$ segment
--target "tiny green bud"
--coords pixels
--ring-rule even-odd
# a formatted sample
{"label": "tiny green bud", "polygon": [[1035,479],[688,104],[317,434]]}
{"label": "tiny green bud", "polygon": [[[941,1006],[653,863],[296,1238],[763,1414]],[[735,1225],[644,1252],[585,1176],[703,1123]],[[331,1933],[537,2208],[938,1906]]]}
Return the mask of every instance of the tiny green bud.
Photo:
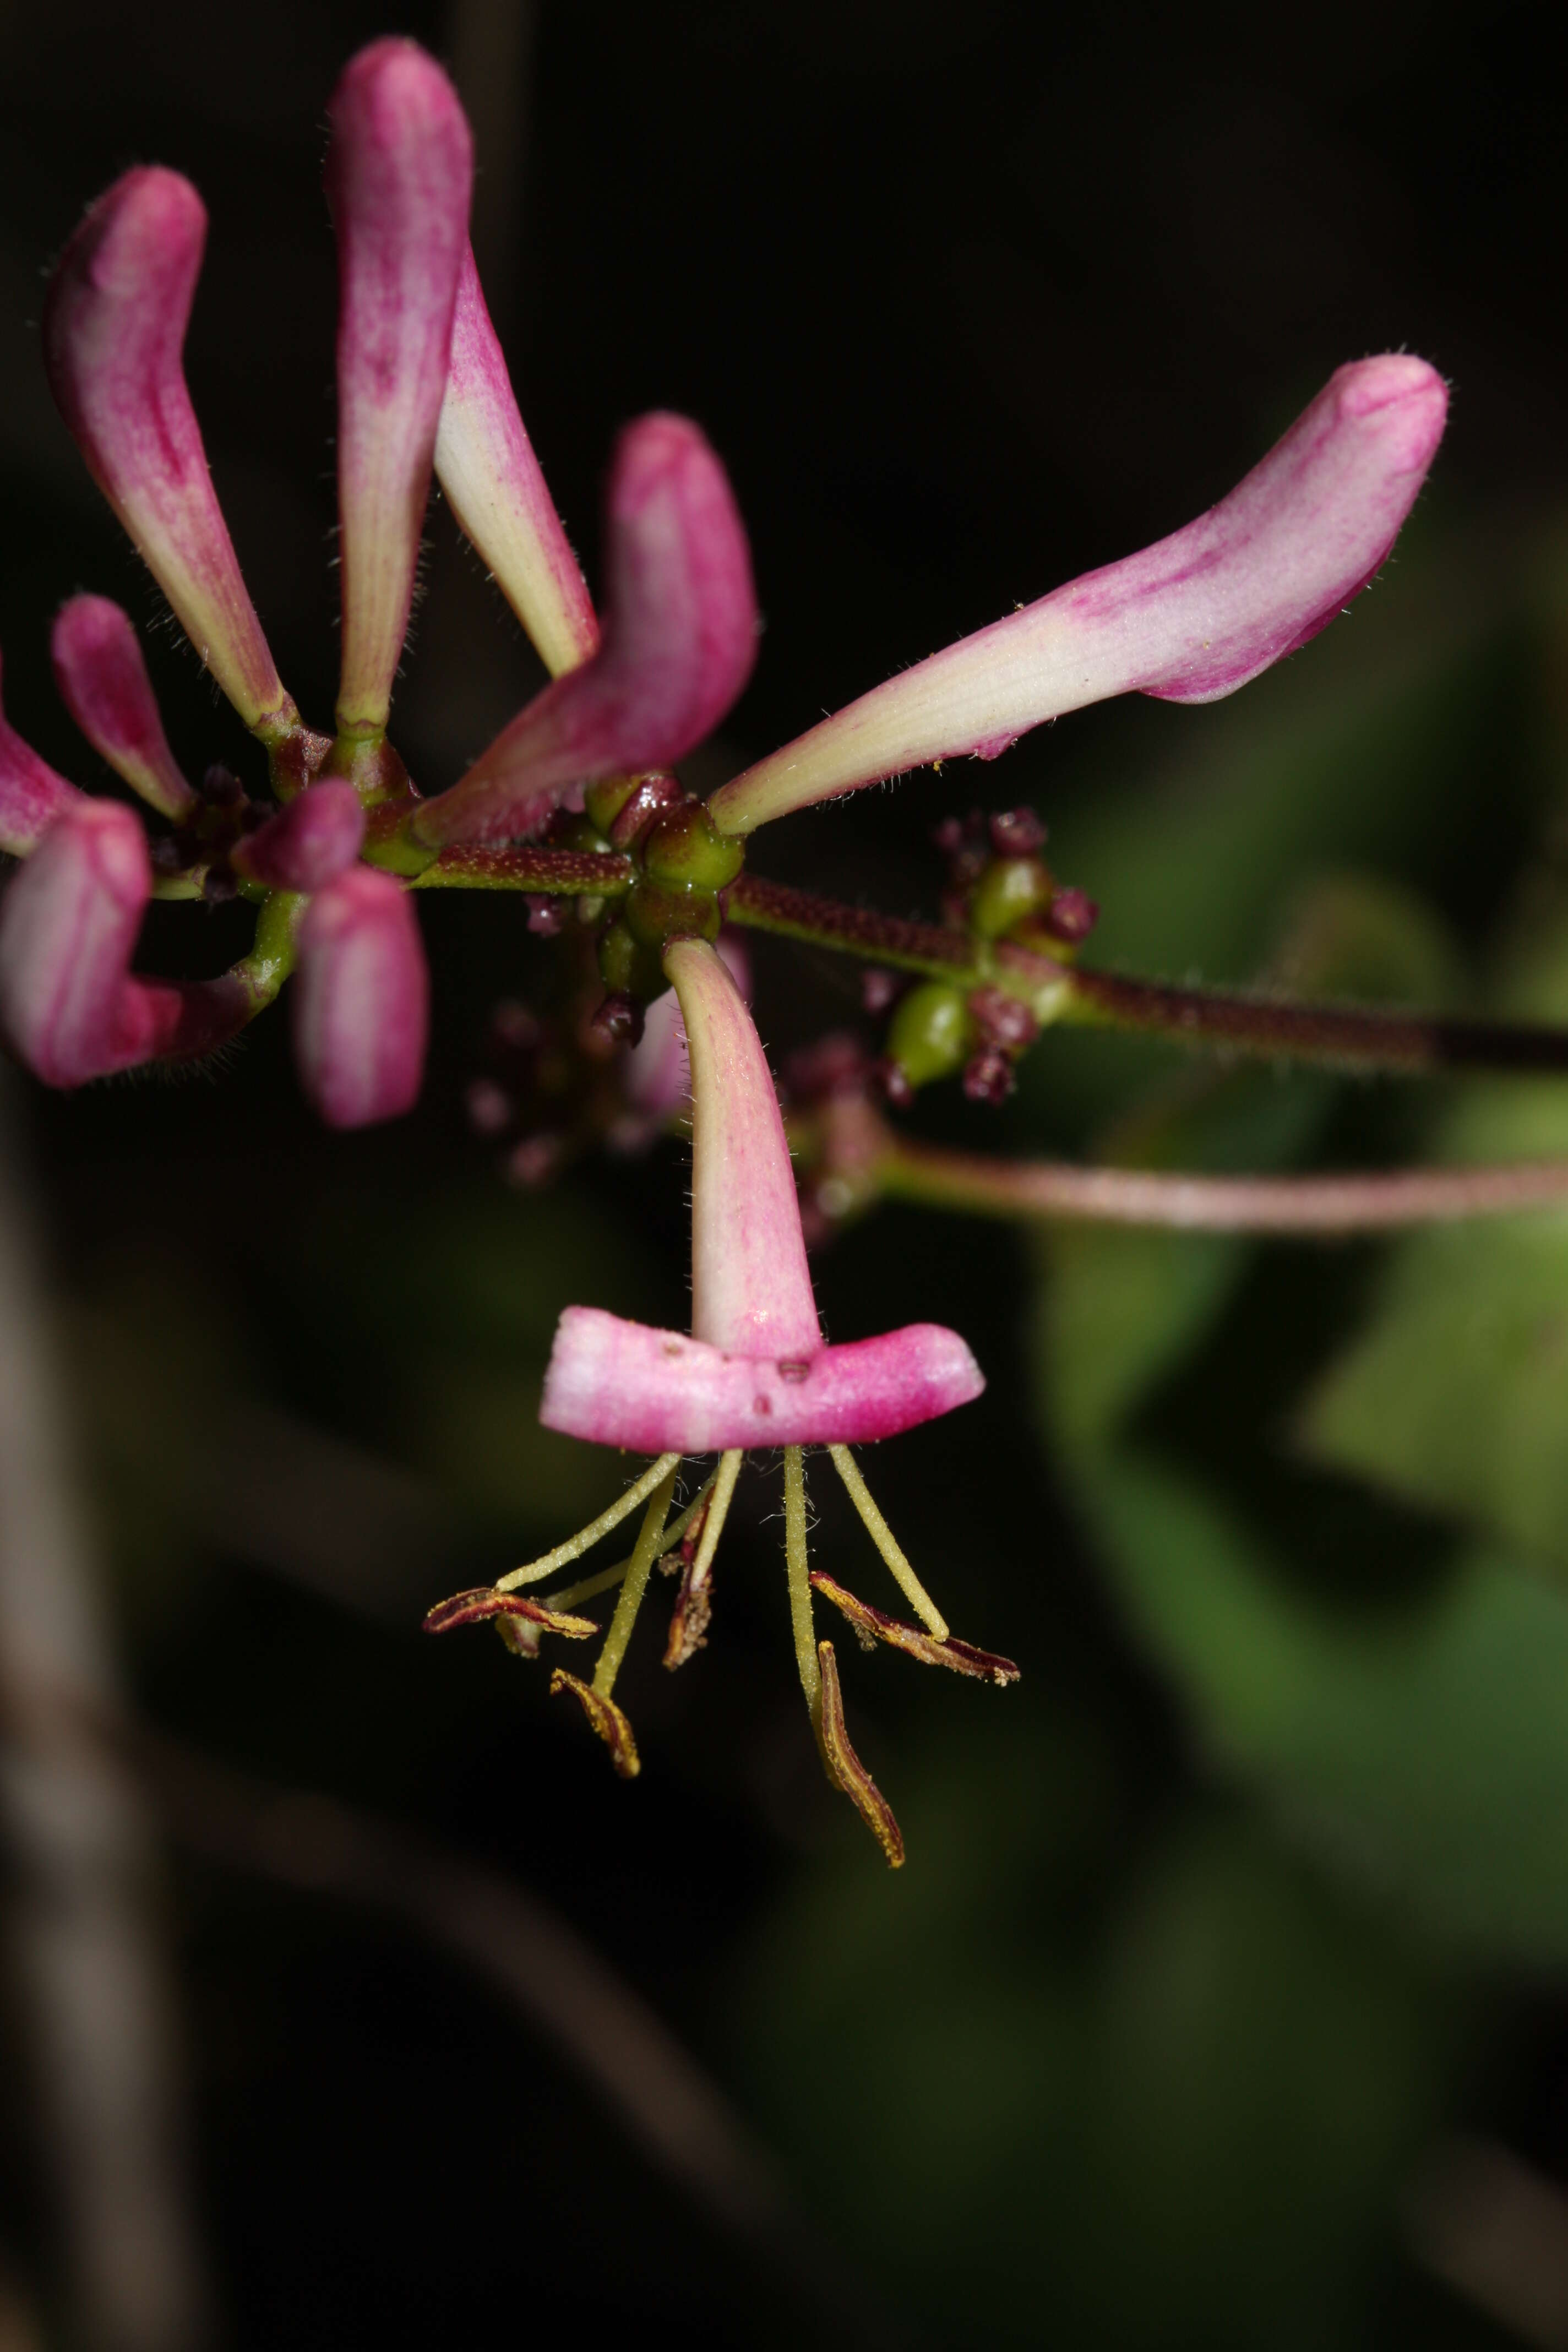
{"label": "tiny green bud", "polygon": [[635,886],[624,903],[623,917],[633,936],[645,947],[660,951],[672,938],[698,936],[710,940],[716,939],[721,923],[717,899],[710,893],[681,886],[646,882]]}
{"label": "tiny green bud", "polygon": [[650,1002],[667,987],[658,951],[639,941],[624,919],[616,917],[598,934],[597,953],[600,973],[607,990],[617,994],[626,994],[642,1003]]}
{"label": "tiny green bud", "polygon": [[888,1055],[914,1087],[951,1075],[965,1062],[972,1050],[977,1031],[961,991],[942,982],[926,981],[909,992],[900,1001],[889,1028]]}
{"label": "tiny green bud", "polygon": [[1054,889],[1049,873],[1042,861],[1034,857],[1010,857],[991,861],[976,883],[968,907],[971,929],[984,938],[998,938],[1049,903]]}
{"label": "tiny green bud", "polygon": [[637,787],[638,780],[635,777],[616,777],[600,781],[589,785],[584,794],[584,811],[599,834],[607,836],[613,824]]}
{"label": "tiny green bud", "polygon": [[684,801],[657,820],[644,839],[641,857],[649,878],[661,883],[690,885],[708,893],[722,889],[735,879],[744,861],[743,842],[719,835],[704,805],[695,799]]}

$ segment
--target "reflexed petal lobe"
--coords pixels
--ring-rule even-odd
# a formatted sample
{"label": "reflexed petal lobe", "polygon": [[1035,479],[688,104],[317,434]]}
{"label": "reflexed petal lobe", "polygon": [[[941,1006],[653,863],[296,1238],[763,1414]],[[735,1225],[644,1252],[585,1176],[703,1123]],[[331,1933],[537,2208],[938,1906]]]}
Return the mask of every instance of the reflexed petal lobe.
{"label": "reflexed petal lobe", "polygon": [[341,288],[338,346],[338,459],[342,565],[342,666],[337,723],[343,730],[374,731],[384,726],[407,624],[437,425],[447,378],[458,278],[466,249],[472,173],[472,142],[465,115],[446,74],[416,43],[390,37],[362,51],[348,66],[331,100],[328,191],[338,235]]}
{"label": "reflexed petal lobe", "polygon": [[598,648],[599,631],[591,599],[525,429],[469,249],[464,257],[453,324],[450,363],[436,444],[435,465],[444,493],[462,530],[489,567],[552,676],[559,677],[590,658]]}
{"label": "reflexed petal lobe", "polygon": [[749,676],[755,656],[757,616],[746,539],[723,468],[697,426],[678,416],[654,414],[626,428],[611,470],[605,528],[609,590],[603,643],[595,657],[560,678],[509,724],[457,787],[426,804],[411,829],[428,846],[523,837],[560,805],[580,805],[581,787],[600,778],[668,767],[701,741],[728,709]]}
{"label": "reflexed petal lobe", "polygon": [[68,245],[55,272],[44,310],[44,352],[53,395],[95,478],[165,593],[192,644],[249,728],[269,740],[290,731],[298,717],[279,679],[214,490],[183,370],[183,347],[205,242],[205,213],[195,189],[177,173],[142,167],[126,173],[93,205]]}
{"label": "reflexed petal lobe", "polygon": [[28,856],[55,821],[72,808],[87,806],[87,797],[43,760],[8,724],[0,707],[0,852],[17,856]]}
{"label": "reflexed petal lobe", "polygon": [[128,785],[159,812],[177,820],[193,811],[196,798],[170,751],[134,625],[121,606],[103,597],[83,594],[71,599],[58,614],[51,635],[51,656],[58,688],[77,725],[100,755]]}
{"label": "reflexed petal lobe", "polygon": [[1133,556],[1087,575],[901,673],[720,789],[709,804],[721,828],[739,835],[796,809],[944,756],[995,757],[1025,731],[1067,711],[1131,690],[1192,703],[1226,696],[1323,628],[1378,572],[1418,493],[1444,428],[1447,391],[1433,368],[1413,355],[1391,354],[1343,366],[1273,449],[1226,499],[1182,530]]}

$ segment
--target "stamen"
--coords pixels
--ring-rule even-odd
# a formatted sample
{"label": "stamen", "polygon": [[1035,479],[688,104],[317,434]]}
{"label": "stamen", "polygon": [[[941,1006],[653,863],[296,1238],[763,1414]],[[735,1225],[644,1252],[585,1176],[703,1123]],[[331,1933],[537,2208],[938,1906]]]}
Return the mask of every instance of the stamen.
{"label": "stamen", "polygon": [[848,1621],[865,1650],[874,1650],[879,1640],[924,1663],[940,1664],[960,1674],[1004,1686],[1021,1679],[1021,1671],[1014,1662],[952,1636],[939,1640],[866,1603],[823,1571],[812,1571],[811,1586],[834,1603]]}
{"label": "stamen", "polygon": [[[551,1609],[568,1609],[620,1583],[631,1568],[633,1554],[614,1565],[561,1591],[542,1597],[543,1605]],[[717,1472],[705,1481],[691,1503],[663,1531],[655,1562],[662,1561],[680,1542],[704,1507]]]}
{"label": "stamen", "polygon": [[664,1663],[671,1670],[687,1662],[704,1641],[711,1612],[711,1570],[718,1544],[729,1510],[742,1457],[741,1449],[733,1449],[722,1454],[712,1484],[711,1500],[707,1509],[695,1558],[683,1576],[674,1612]]}
{"label": "stamen", "polygon": [[818,1717],[822,1681],[814,1631],[806,1527],[806,1501],[802,1447],[784,1447],[784,1496],[785,1544],[789,1602],[798,1670],[803,1688],[815,1724]]}
{"label": "stamen", "polygon": [[495,1590],[506,1591],[538,1580],[576,1559],[639,1506],[679,1463],[681,1456],[676,1453],[661,1454],[623,1495],[585,1528],[547,1554],[511,1571],[498,1580]]}
{"label": "stamen", "polygon": [[821,1684],[819,1734],[830,1777],[851,1800],[879,1843],[890,1867],[899,1868],[906,1859],[902,1837],[893,1812],[849,1741],[847,1733],[833,1643],[826,1639],[818,1646]]}
{"label": "stamen", "polygon": [[630,1638],[658,1551],[679,1469],[679,1457],[670,1457],[670,1466],[653,1493],[593,1679],[594,1695],[607,1701]]}
{"label": "stamen", "polygon": [[591,1727],[609,1748],[614,1768],[620,1777],[631,1779],[640,1772],[640,1760],[629,1720],[616,1703],[562,1668],[553,1672],[550,1686],[552,1696],[566,1690],[578,1699]]}
{"label": "stamen", "polygon": [[848,1495],[883,1559],[913,1610],[939,1643],[949,1639],[949,1626],[930,1598],[896,1540],[870,1493],[847,1445],[834,1444],[827,1449]]}

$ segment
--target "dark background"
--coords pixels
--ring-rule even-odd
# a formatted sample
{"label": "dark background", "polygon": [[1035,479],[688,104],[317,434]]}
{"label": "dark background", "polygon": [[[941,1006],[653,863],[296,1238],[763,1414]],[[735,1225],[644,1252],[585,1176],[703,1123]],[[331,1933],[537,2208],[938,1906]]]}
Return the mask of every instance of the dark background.
{"label": "dark background", "polygon": [[[434,1653],[416,1640],[419,1612],[563,1533],[614,1490],[615,1466],[541,1438],[531,1425],[554,1314],[572,1297],[678,1322],[685,1272],[680,1159],[584,1164],[554,1194],[521,1196],[460,1115],[490,1004],[549,968],[505,904],[427,908],[437,1042],[418,1113],[392,1133],[329,1140],[294,1095],[276,1014],[211,1076],[30,1096],[26,1120],[125,1668],[152,1718],[191,1752],[322,1790],[515,1875],[569,1917],[728,2087],[813,2219],[759,2246],[648,2163],[568,2064],[479,1980],[342,1891],[281,1891],[221,1833],[168,1825],[170,1917],[204,2230],[222,2336],[237,2345],[512,2341],[519,2330],[679,2326],[694,2345],[821,2339],[1292,2346],[1516,2341],[1434,2281],[1399,2216],[1425,2153],[1458,2122],[1508,2145],[1547,2179],[1568,2147],[1553,1969],[1455,1969],[1373,1895],[1344,1892],[1214,1772],[1165,1677],[1122,1623],[1043,1453],[1033,1396],[1024,1243],[994,1229],[887,1211],[824,1260],[824,1306],[837,1337],[914,1315],[962,1325],[991,1377],[984,1402],[878,1459],[877,1489],[958,1629],[1020,1657],[1020,1693],[932,1687],[868,1660],[850,1706],[912,1860],[889,1895],[816,1761],[791,1690],[769,1483],[749,1474],[710,1651],[677,1684],[649,1642],[625,1685],[647,1769],[629,1790],[538,1679],[476,1637]],[[332,257],[320,182],[324,105],[342,63],[382,30],[406,30],[453,67],[475,114],[480,266],[548,478],[594,577],[594,511],[617,426],[650,406],[696,416],[728,464],[748,520],[766,621],[753,686],[693,772],[723,774],[905,663],[1177,525],[1235,480],[1345,358],[1407,346],[1454,384],[1438,478],[1359,647],[1291,666],[1274,730],[1388,657],[1476,681],[1437,723],[1444,781],[1432,803],[1348,817],[1313,856],[1352,859],[1424,893],[1464,955],[1491,936],[1540,814],[1540,683],[1520,721],[1520,581],[1533,577],[1563,492],[1565,138],[1541,8],[1083,11],[963,0],[350,7],[0,5],[0,645],[12,722],[68,772],[100,783],[52,698],[47,623],[79,586],[157,608],[52,415],[36,320],[50,257],[83,205],[133,161],[178,166],[203,189],[212,219],[187,360],[213,467],[283,676],[309,717],[334,693]],[[1106,940],[1171,968],[1252,969],[1297,853],[1289,823],[1216,913],[1161,845],[1168,793],[1145,819],[1142,782],[1175,755],[1245,765],[1247,743],[1208,716],[1142,707],[1031,739],[1008,771],[978,772],[981,799],[1030,798],[1108,908]],[[437,513],[395,731],[422,783],[458,772],[537,680],[499,604]],[[759,870],[929,912],[941,884],[926,834],[973,780],[869,794],[770,834]],[[1283,1265],[1171,1441],[1227,1443],[1242,1486],[1259,1432],[1322,1350],[1331,1315],[1302,1262]],[[949,1102],[923,1115],[939,1129],[1081,1148],[1144,1066],[1114,1056],[1111,1079],[1044,1049],[1021,1104],[1000,1128]],[[61,2295],[14,2047],[0,2231],[19,2294],[47,2315]],[[855,1018],[855,992],[826,961],[759,950],[759,1011],[770,1045]],[[244,747],[174,641],[154,646],[176,750],[194,770]],[[1392,1576],[1428,1524],[1367,1532],[1348,1504],[1331,1544],[1296,1491],[1271,1497],[1305,1559],[1373,1556]],[[236,950],[229,914],[162,908],[148,932],[150,967],[206,971]],[[1098,2032],[1131,2049],[1157,2013],[1192,2067],[1077,2084]],[[1410,1140],[1406,1102],[1357,1097],[1330,1131],[1343,1150]],[[1198,2028],[1180,2006],[1205,1949],[1236,1955]],[[1346,1315],[1363,1296],[1360,1257],[1335,1262]],[[1162,2100],[1171,2126],[1158,2162],[1138,2152]],[[821,1541],[851,1542],[826,1492]]]}

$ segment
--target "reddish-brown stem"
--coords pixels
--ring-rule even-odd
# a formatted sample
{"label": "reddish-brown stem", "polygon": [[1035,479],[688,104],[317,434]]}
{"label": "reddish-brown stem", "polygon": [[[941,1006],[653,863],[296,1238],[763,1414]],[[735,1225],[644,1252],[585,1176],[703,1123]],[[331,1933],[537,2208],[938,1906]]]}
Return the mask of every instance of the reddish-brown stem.
{"label": "reddish-brown stem", "polygon": [[942,1150],[890,1135],[875,1163],[875,1182],[882,1193],[960,1212],[1016,1219],[1071,1219],[1194,1231],[1261,1233],[1331,1237],[1568,1205],[1568,1160],[1302,1176],[1212,1176],[1001,1160]]}
{"label": "reddish-brown stem", "polygon": [[1074,1006],[1063,1018],[1201,1045],[1405,1074],[1464,1068],[1515,1072],[1568,1070],[1568,1031],[1531,1024],[1507,1024],[1343,1005],[1308,1005],[1271,997],[1173,985],[1080,967],[1069,974]]}
{"label": "reddish-brown stem", "polygon": [[[886,915],[879,910],[850,906],[743,872],[725,894],[729,919],[776,934],[866,957],[892,968],[963,977],[974,963],[974,944],[965,931]],[[1042,977],[1059,969],[1046,959],[1029,956],[1028,962],[1041,967]]]}

